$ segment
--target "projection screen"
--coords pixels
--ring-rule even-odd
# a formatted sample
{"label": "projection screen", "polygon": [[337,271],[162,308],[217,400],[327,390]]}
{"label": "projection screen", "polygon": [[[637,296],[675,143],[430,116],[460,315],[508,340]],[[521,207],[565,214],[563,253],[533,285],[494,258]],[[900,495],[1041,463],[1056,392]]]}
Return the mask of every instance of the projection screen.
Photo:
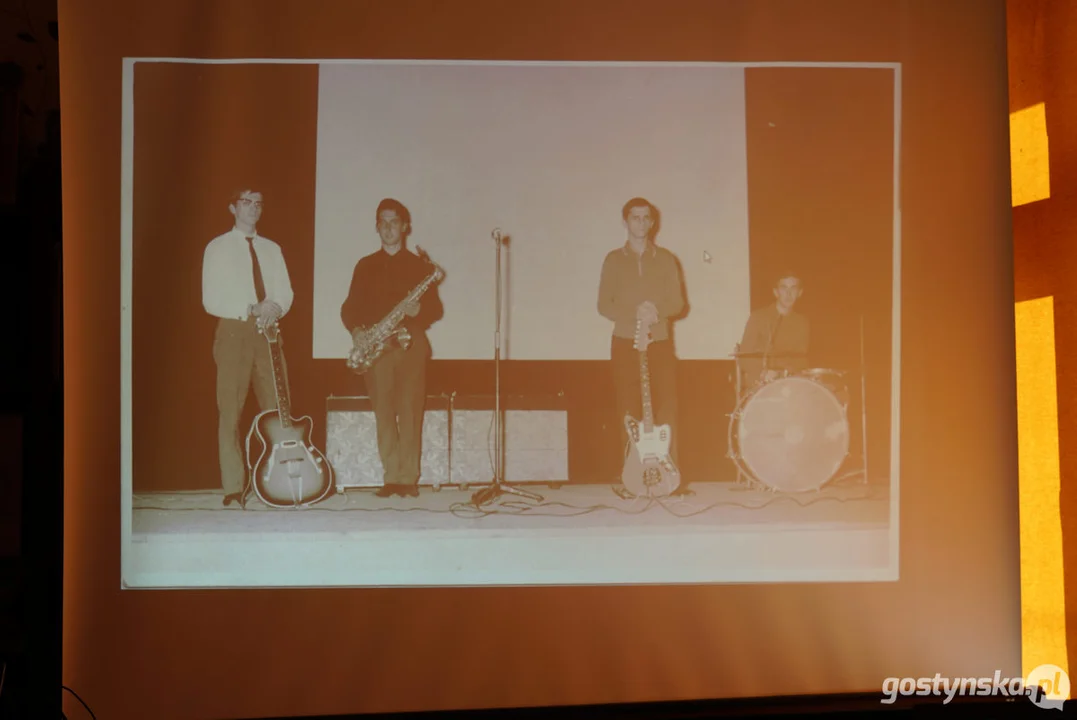
{"label": "projection screen", "polygon": [[[125,455],[135,458],[124,477],[124,583],[126,587],[258,587],[872,581],[897,579],[901,244],[897,209],[901,120],[899,64],[563,63],[125,60],[125,67],[125,359]],[[325,491],[308,497],[302,514],[280,515],[257,476],[293,450],[262,448],[264,428],[240,427],[254,511],[240,516],[215,511],[213,487],[226,472],[226,440],[207,438],[197,465],[185,448],[182,478],[160,452],[175,434],[157,378],[173,363],[152,314],[139,321],[139,285],[158,293],[166,271],[193,301],[200,276],[205,324],[221,301],[209,298],[211,254],[205,242],[241,220],[228,193],[258,192],[263,210],[258,230],[282,247],[284,298],[279,382],[268,411],[317,410],[305,439],[324,462]],[[645,451],[604,447],[620,419],[611,412],[578,430],[616,395],[596,390],[608,381],[613,322],[602,314],[601,277],[610,258],[628,257],[627,203],[641,197],[656,217],[651,243],[675,259],[684,307],[670,322],[677,362],[712,386],[754,360],[737,356],[757,315],[771,313],[782,277],[802,287],[786,336],[806,317],[814,365],[785,368],[768,385],[717,386],[713,394],[690,393],[686,370],[678,370],[680,417],[670,415],[656,369],[654,389],[660,427],[674,417],[677,448],[667,451],[686,493],[652,497],[631,491],[627,458]],[[436,291],[444,311],[428,331],[432,370],[444,394],[424,400],[416,496],[382,505],[368,492],[396,481],[384,468],[390,432],[372,410],[371,386],[340,374],[354,342],[342,316],[359,260],[382,253],[375,217],[385,198],[401,201],[409,216],[406,253],[427,255],[445,274]],[[754,72],[761,78],[838,78],[869,93],[823,113],[868,127],[864,146],[880,158],[879,170],[861,180],[872,199],[866,234],[839,227],[836,236],[795,199],[778,199],[789,228],[749,227],[750,173],[769,162],[766,147],[749,153],[745,80]],[[161,165],[181,176],[202,175],[206,157],[175,151],[177,133],[240,109],[222,93],[239,83],[274,87],[274,102],[297,106],[316,122],[312,230],[306,202],[293,196],[302,170],[285,171],[276,188],[250,184],[267,171],[240,172],[215,200],[159,178]],[[177,198],[206,204],[175,239],[185,250],[168,255],[151,209]],[[224,328],[218,321],[212,345],[215,364],[188,386],[204,419],[216,385],[221,429]],[[760,109],[769,138],[818,119]],[[467,386],[499,379],[509,363],[516,380],[510,390],[469,397]],[[861,154],[819,159],[856,173]],[[264,166],[291,162],[279,144],[259,159]],[[859,287],[841,266],[861,254]],[[553,399],[535,378],[562,376]],[[499,350],[498,364],[468,372],[458,362],[490,361]],[[770,319],[769,340],[753,350],[782,350]],[[311,150],[285,127],[278,142]],[[805,168],[781,166],[771,171],[795,179]],[[707,416],[705,432],[692,438],[692,419]],[[868,362],[882,370],[868,395]],[[250,561],[251,540],[264,551],[265,563]],[[511,493],[515,481],[547,492]],[[311,83],[290,92],[287,73]],[[186,136],[188,148],[221,141]],[[872,318],[874,339],[865,345],[865,316]],[[605,464],[586,470],[585,456],[601,456]],[[299,342],[309,322],[313,353]],[[228,136],[206,125],[207,138]],[[188,484],[183,501],[169,495]]]}
{"label": "projection screen", "polygon": [[[352,340],[338,318],[355,263],[375,238],[371,219],[382,196],[407,198],[414,219],[411,239],[447,270],[441,287],[446,317],[429,333],[435,359],[492,360],[497,270],[491,232],[497,228],[512,239],[502,264],[505,286],[502,358],[522,360],[607,360],[609,323],[595,311],[598,271],[608,250],[624,241],[618,212],[628,198],[644,196],[660,207],[663,221],[658,241],[681,258],[691,310],[678,326],[678,356],[683,359],[722,359],[739,340],[749,307],[747,175],[743,67],[726,65],[533,63],[370,63],[320,64],[319,71],[317,210],[315,244],[314,358],[344,358]],[[652,106],[677,110],[647,113]]]}

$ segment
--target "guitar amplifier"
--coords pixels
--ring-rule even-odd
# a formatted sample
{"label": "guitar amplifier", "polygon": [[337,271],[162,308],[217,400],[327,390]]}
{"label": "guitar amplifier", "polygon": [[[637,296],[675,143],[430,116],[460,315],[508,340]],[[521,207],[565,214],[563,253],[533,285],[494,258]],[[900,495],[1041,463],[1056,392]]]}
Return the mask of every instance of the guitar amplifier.
{"label": "guitar amplifier", "polygon": [[[557,487],[568,480],[568,415],[562,395],[552,396],[501,396],[503,418],[503,479],[507,482],[542,482]],[[494,395],[457,395],[452,398],[451,427],[451,477],[453,483],[465,486],[469,483],[486,484],[493,479],[495,452]]]}
{"label": "guitar amplifier", "polygon": [[[428,395],[424,415],[420,484],[438,489],[444,485],[456,485],[465,490],[472,484],[489,484],[493,478],[495,450],[494,396],[464,395]],[[504,444],[504,481],[509,482],[545,482],[555,488],[568,481],[568,420],[562,397],[502,396]],[[377,448],[376,426],[370,399],[362,396],[348,397],[331,396],[327,399],[326,456],[333,467],[338,493],[349,487],[380,487],[383,483],[383,472]]]}
{"label": "guitar amplifier", "polygon": [[[381,487],[383,483],[383,470],[378,450],[375,418],[369,397],[348,397],[330,396],[327,400],[326,443],[326,455],[334,471],[337,493],[349,487]],[[433,486],[436,490],[449,481],[449,399],[446,395],[427,396],[423,424],[420,485]]]}

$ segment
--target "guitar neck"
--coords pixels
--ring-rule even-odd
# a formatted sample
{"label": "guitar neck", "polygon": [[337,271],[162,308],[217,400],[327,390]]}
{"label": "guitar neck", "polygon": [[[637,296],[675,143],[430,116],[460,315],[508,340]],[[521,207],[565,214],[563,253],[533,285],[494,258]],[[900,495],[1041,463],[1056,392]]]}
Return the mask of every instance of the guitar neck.
{"label": "guitar neck", "polygon": [[650,384],[648,358],[646,350],[639,352],[643,417],[643,424],[645,432],[652,432],[654,423],[652,407],[651,390]]}
{"label": "guitar neck", "polygon": [[284,363],[283,354],[279,338],[269,341],[272,370],[277,401],[277,408],[282,425],[286,427],[291,424],[290,395]]}

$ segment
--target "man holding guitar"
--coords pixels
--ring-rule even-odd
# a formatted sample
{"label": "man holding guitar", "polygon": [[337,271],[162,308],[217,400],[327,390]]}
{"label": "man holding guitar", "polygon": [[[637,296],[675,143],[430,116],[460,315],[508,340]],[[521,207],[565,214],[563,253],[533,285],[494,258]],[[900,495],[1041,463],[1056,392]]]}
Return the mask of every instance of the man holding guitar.
{"label": "man holding guitar", "polygon": [[[671,323],[685,308],[682,278],[678,262],[671,251],[656,246],[653,238],[657,220],[657,210],[647,199],[636,197],[622,207],[622,218],[627,231],[626,244],[606,254],[602,268],[599,287],[598,312],[614,323],[611,342],[611,361],[619,425],[629,416],[644,431],[655,432],[654,423],[663,426],[661,440],[668,446],[669,462],[675,469],[677,452],[676,427],[677,405],[676,359],[671,332]],[[622,480],[627,480],[636,463],[638,440],[630,435],[633,424],[629,422],[621,432],[622,444],[628,452]],[[672,487],[667,482],[648,491],[647,495],[685,494],[688,486],[678,476]]]}
{"label": "man holding guitar", "polygon": [[290,310],[294,296],[287,268],[280,246],[256,232],[263,209],[263,195],[254,189],[246,189],[232,196],[229,209],[234,218],[234,228],[210,241],[204,252],[202,275],[202,296],[205,311],[218,319],[213,344],[213,355],[217,369],[216,392],[219,420],[219,458],[225,507],[236,501],[243,508],[248,489],[247,474],[239,436],[239,421],[252,385],[261,411],[274,408],[276,399],[269,347],[259,331],[274,324]]}
{"label": "man holding guitar", "polygon": [[[398,306],[403,303],[401,323],[410,339],[406,348],[395,342],[363,374],[375,417],[378,449],[384,473],[383,487],[376,492],[377,497],[417,497],[421,466],[421,439],[424,414],[426,365],[432,351],[425,331],[444,314],[436,284],[424,285],[434,266],[406,248],[405,242],[411,228],[411,214],[400,201],[386,197],[376,209],[376,228],[381,240],[380,250],[361,258],[355,267],[348,295],[341,308],[341,319],[356,344],[363,344],[364,335],[377,330],[377,326],[396,314]],[[421,300],[412,298],[418,296],[417,287],[424,288]]]}

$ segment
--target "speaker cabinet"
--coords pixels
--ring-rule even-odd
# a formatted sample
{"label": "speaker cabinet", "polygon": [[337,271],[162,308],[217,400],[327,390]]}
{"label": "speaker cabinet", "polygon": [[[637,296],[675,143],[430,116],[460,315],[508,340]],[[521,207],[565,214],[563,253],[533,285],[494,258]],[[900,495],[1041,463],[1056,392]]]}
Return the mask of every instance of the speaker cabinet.
{"label": "speaker cabinet", "polygon": [[[436,490],[445,485],[455,485],[465,489],[472,485],[488,484],[493,481],[495,450],[494,396],[461,396],[453,394],[428,396],[424,416],[420,485],[431,486]],[[568,481],[568,420],[562,397],[510,397],[502,398],[504,478],[506,482],[538,482],[557,487]],[[380,487],[383,483],[383,471],[377,449],[376,425],[369,397],[330,397],[327,401],[327,430],[326,455],[334,470],[337,492],[353,487]]]}
{"label": "speaker cabinet", "polygon": [[[383,469],[378,451],[376,425],[371,403],[368,397],[331,397],[327,399],[326,442],[326,455],[334,471],[337,493],[351,487],[381,487],[383,483]],[[422,440],[420,485],[432,486],[436,489],[449,482],[449,402],[446,396],[428,396],[425,407]]]}
{"label": "speaker cabinet", "polygon": [[[507,396],[502,398],[503,428],[503,479],[508,483],[538,482],[557,487],[568,480],[568,419],[562,397]],[[451,475],[453,482],[463,485],[467,483],[487,484],[493,479],[495,456],[494,396],[471,395],[454,397],[451,418],[452,451],[451,458]]]}

